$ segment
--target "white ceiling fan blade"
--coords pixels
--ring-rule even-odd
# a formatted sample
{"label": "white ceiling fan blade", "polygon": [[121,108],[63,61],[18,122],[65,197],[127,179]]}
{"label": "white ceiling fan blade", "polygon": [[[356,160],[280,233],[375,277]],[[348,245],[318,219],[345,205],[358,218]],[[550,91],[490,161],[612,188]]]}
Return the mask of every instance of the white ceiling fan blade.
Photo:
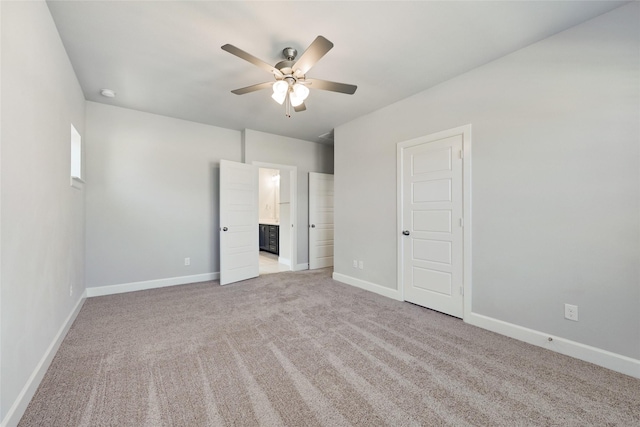
{"label": "white ceiling fan blade", "polygon": [[305,83],[310,84],[310,88],[330,91],[348,94],[354,94],[358,86],[353,85],[335,82],[317,79],[305,79]]}
{"label": "white ceiling fan blade", "polygon": [[272,88],[273,84],[272,82],[264,82],[266,83],[262,83],[249,86],[246,87],[233,90],[231,92],[237,95],[240,95],[260,90],[270,88]]}
{"label": "white ceiling fan blade", "polygon": [[294,107],[294,111],[299,112],[305,111],[306,110],[306,106],[305,106],[304,102],[299,105]]}
{"label": "white ceiling fan blade", "polygon": [[334,46],[333,43],[322,36],[318,36],[295,63],[292,67],[297,73],[306,74],[317,62],[320,59]]}
{"label": "white ceiling fan blade", "polygon": [[253,64],[279,77],[284,77],[281,71],[271,65],[248,53],[241,49],[229,44],[225,44],[220,48],[232,54]]}

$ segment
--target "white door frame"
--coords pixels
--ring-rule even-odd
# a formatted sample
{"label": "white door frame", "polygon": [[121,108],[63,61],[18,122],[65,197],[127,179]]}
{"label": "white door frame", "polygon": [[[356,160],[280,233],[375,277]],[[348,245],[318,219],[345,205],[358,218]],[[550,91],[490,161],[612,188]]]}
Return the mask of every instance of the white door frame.
{"label": "white door frame", "polygon": [[292,226],[290,235],[291,261],[290,270],[294,272],[297,264],[297,216],[298,212],[297,207],[297,166],[286,165],[271,163],[256,161],[252,161],[251,164],[261,168],[285,170],[288,170],[290,175],[290,213]]}
{"label": "white door frame", "polygon": [[472,189],[471,182],[471,155],[472,151],[471,124],[470,124],[401,142],[397,144],[397,249],[397,286],[402,300],[404,300],[403,273],[403,241],[401,237],[403,228],[403,184],[402,180],[403,162],[403,149],[421,144],[436,139],[440,139],[458,135],[462,135],[463,139],[463,223],[463,290],[464,294],[463,303],[463,320],[471,315],[472,287],[472,260],[471,243],[472,227],[471,212]]}

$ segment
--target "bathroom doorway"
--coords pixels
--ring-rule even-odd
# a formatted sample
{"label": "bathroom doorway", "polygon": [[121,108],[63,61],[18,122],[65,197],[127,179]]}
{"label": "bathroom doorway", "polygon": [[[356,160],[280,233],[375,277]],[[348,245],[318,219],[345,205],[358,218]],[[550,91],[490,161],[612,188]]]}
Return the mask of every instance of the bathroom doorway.
{"label": "bathroom doorway", "polygon": [[280,165],[261,164],[259,165],[259,275],[292,270],[294,249],[295,233],[294,221],[295,217],[294,211],[295,201],[295,171]]}

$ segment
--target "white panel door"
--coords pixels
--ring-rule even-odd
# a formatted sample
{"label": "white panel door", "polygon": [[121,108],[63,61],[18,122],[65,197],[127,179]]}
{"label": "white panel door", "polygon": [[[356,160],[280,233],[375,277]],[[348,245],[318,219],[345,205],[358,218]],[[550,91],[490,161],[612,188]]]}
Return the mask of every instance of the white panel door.
{"label": "white panel door", "polygon": [[463,317],[463,164],[462,157],[463,135],[443,136],[439,133],[440,137],[433,139],[426,137],[423,143],[402,148],[402,207],[402,237],[402,284],[405,300],[429,308],[458,317]]}
{"label": "white panel door", "polygon": [[315,269],[333,266],[334,234],[334,176],[329,174],[315,173],[309,173],[309,269]]}
{"label": "white panel door", "polygon": [[258,167],[253,165],[221,160],[220,171],[220,284],[224,285],[255,277],[259,275],[258,206]]}

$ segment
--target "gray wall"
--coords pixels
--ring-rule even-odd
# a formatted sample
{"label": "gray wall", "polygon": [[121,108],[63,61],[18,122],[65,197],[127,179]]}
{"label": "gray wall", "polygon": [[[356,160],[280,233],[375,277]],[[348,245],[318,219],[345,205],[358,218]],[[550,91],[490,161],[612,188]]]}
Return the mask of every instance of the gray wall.
{"label": "gray wall", "polygon": [[[84,139],[84,98],[45,2],[1,2],[1,123],[1,211],[0,336],[0,419],[5,420],[10,409],[78,303],[84,291],[84,233],[84,191],[70,187],[70,126],[72,122]],[[69,286],[73,286],[73,295],[69,293]]]}
{"label": "gray wall", "polygon": [[[244,132],[245,143],[240,132],[92,102],[86,102],[86,281],[89,288],[172,278],[179,278],[219,272],[219,232],[218,213],[219,159],[241,161],[243,145],[248,164],[253,160],[298,166],[298,263],[308,262],[307,222],[307,172],[312,171],[332,171],[334,150],[329,146],[248,130]],[[191,266],[184,266],[185,257],[191,258]]]}
{"label": "gray wall", "polygon": [[297,166],[298,177],[297,182],[297,261],[298,265],[308,263],[308,172],[333,173],[333,146],[250,130],[245,130],[243,137],[243,150],[244,162],[249,164],[255,161],[293,166]]}
{"label": "gray wall", "polygon": [[[86,177],[87,186],[86,209],[86,279],[88,287],[93,287],[219,272],[219,231],[218,215],[219,159],[241,161],[241,132],[90,102],[86,103],[87,122]],[[191,266],[184,266],[185,257],[191,257]]]}
{"label": "gray wall", "polygon": [[[631,357],[640,359],[640,221],[639,36],[638,29],[639,3],[633,3],[528,47],[419,94],[337,128],[335,134],[335,272],[396,289],[396,143],[469,123],[473,125],[472,219],[473,227],[472,310],[476,313]],[[563,303],[579,305],[580,322],[564,320]],[[350,266],[351,259],[364,259],[366,270],[354,270]]]}

